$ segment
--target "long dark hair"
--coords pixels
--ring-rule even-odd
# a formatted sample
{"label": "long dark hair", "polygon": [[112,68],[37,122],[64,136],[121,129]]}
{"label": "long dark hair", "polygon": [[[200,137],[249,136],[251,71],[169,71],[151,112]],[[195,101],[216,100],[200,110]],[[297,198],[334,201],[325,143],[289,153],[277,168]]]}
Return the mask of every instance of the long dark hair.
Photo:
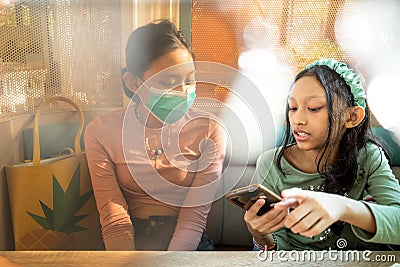
{"label": "long dark hair", "polygon": [[[126,55],[126,68],[123,68],[122,73],[123,74],[127,71],[138,77],[142,77],[145,72],[150,68],[153,61],[162,56],[176,49],[181,48],[187,49],[194,59],[193,53],[182,32],[178,30],[172,22],[168,20],[158,20],[138,28],[131,33],[128,40],[125,51]],[[122,82],[124,91],[127,96],[137,102],[139,101],[139,98],[135,96],[133,92],[129,90],[123,80]]]}
{"label": "long dark hair", "polygon": [[[333,193],[342,195],[349,192],[352,187],[357,176],[357,160],[360,149],[365,146],[369,141],[383,148],[377,137],[373,135],[370,125],[370,111],[367,103],[365,110],[365,116],[362,122],[356,127],[346,129],[344,135],[340,138],[338,126],[343,120],[343,113],[345,109],[354,106],[354,98],[351,92],[350,88],[338,73],[326,66],[317,65],[302,71],[295,77],[295,82],[305,76],[314,76],[320,82],[324,89],[327,97],[329,120],[328,136],[326,140],[323,148],[316,161],[318,171],[325,180],[323,187],[325,192]],[[278,169],[285,175],[281,162],[287,148],[293,144],[295,140],[290,128],[289,117],[289,107],[287,104],[286,111],[286,122],[285,137],[283,143],[283,147],[278,154],[277,159]],[[339,142],[338,152],[336,155],[333,150]],[[326,160],[324,165],[321,160],[325,158]],[[332,158],[333,154],[337,158]]]}

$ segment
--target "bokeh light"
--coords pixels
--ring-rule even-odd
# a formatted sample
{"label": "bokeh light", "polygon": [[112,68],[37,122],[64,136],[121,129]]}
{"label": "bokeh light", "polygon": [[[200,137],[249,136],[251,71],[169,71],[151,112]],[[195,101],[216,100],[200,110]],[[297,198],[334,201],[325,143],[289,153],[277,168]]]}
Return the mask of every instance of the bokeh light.
{"label": "bokeh light", "polygon": [[[397,103],[400,96],[400,92],[398,84],[398,78],[400,74],[400,1],[391,0],[381,1],[370,1],[347,1],[338,15],[335,25],[336,38],[340,45],[346,52],[355,56],[362,63],[368,86],[367,94],[369,105],[374,116],[383,127],[391,132],[394,138],[400,145],[400,121],[397,114]],[[363,12],[358,11],[363,8]]]}
{"label": "bokeh light", "polygon": [[[390,54],[399,50],[398,46],[400,31],[400,2],[395,0],[377,1],[368,0],[370,1],[346,1],[342,9],[339,13],[335,25],[335,32],[338,43],[348,52],[355,55],[361,59],[366,60],[374,60],[382,57],[383,54]],[[363,12],[359,12],[362,8]]]}
{"label": "bokeh light", "polygon": [[400,97],[400,92],[398,84],[398,78],[400,75],[400,68],[398,69],[393,69],[387,72],[380,74],[373,78],[369,85],[368,90],[368,99],[370,107],[376,118],[380,124],[391,132],[394,138],[399,144],[400,136],[400,122],[398,110],[398,100]]}

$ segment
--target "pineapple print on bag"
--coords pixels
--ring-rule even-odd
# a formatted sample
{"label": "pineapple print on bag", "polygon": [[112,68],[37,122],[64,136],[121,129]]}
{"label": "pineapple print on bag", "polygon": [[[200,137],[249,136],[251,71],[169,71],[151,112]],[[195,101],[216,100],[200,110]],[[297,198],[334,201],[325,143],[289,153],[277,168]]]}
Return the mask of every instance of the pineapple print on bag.
{"label": "pineapple print on bag", "polygon": [[76,224],[90,214],[78,215],[77,214],[93,194],[92,190],[80,196],[80,165],[78,165],[65,193],[56,177],[53,174],[53,209],[41,201],[39,201],[45,217],[27,211],[31,218],[43,228],[32,230],[24,235],[16,242],[16,250],[70,250],[75,249],[75,242],[73,233],[88,230]]}

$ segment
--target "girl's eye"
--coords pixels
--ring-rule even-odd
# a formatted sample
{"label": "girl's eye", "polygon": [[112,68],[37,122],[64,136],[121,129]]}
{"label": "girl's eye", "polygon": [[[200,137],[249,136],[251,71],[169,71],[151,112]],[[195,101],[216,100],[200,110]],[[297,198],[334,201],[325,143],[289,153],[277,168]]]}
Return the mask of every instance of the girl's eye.
{"label": "girl's eye", "polygon": [[164,90],[165,89],[172,89],[177,86],[178,86],[175,81],[165,81],[167,82],[162,82],[161,84]]}
{"label": "girl's eye", "polygon": [[166,81],[162,82],[163,85],[170,86],[175,84],[175,81],[171,81],[173,80],[169,81]]}
{"label": "girl's eye", "polygon": [[307,108],[312,112],[316,112],[320,110],[321,108],[322,110],[322,106],[314,108],[309,107],[311,108]]}
{"label": "girl's eye", "polygon": [[289,107],[289,109],[288,107],[289,111],[296,111],[298,109],[295,107]]}

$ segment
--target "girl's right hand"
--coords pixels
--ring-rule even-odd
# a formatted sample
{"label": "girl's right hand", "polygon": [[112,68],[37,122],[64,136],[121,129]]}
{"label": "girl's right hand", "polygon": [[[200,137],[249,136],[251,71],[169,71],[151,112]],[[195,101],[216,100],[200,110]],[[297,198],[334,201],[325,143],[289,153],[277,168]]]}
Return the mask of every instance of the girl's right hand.
{"label": "girl's right hand", "polygon": [[285,219],[288,214],[288,209],[284,210],[278,210],[274,208],[270,210],[266,213],[261,216],[257,216],[257,213],[264,204],[265,200],[260,198],[251,206],[249,210],[247,210],[244,216],[244,220],[251,235],[256,238],[262,238],[266,235],[276,231],[284,227],[284,223]]}

